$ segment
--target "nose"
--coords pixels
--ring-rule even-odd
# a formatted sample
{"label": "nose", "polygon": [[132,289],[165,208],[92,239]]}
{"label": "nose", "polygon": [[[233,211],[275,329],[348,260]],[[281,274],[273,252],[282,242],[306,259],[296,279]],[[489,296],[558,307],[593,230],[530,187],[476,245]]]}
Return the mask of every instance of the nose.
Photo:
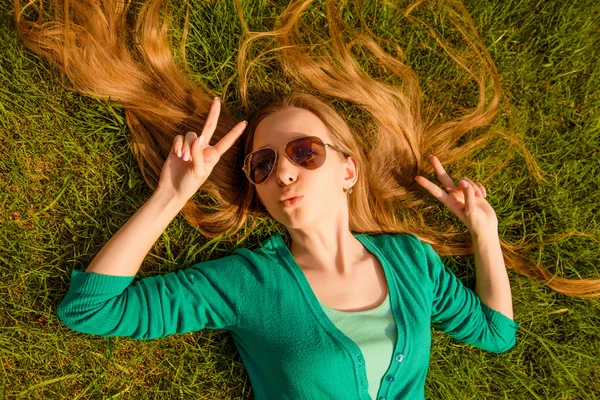
{"label": "nose", "polygon": [[[294,164],[287,158],[285,154],[278,153],[277,164],[273,173],[276,175],[278,182],[282,182],[287,185],[290,181],[289,178],[296,178],[297,170],[299,167]],[[291,180],[295,182],[295,179]]]}

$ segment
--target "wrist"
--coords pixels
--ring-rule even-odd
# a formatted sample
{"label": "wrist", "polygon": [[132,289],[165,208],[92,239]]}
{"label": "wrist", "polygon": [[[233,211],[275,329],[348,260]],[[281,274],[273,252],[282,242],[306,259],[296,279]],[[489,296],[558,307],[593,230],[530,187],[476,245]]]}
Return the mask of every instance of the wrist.
{"label": "wrist", "polygon": [[480,241],[486,241],[492,239],[497,240],[495,239],[499,239],[499,235],[497,227],[494,227],[490,228],[473,232],[470,232],[471,236],[473,242]]}
{"label": "wrist", "polygon": [[162,204],[167,208],[176,208],[178,211],[182,209],[189,199],[184,198],[178,193],[168,189],[157,188],[154,192],[151,197],[155,199]]}

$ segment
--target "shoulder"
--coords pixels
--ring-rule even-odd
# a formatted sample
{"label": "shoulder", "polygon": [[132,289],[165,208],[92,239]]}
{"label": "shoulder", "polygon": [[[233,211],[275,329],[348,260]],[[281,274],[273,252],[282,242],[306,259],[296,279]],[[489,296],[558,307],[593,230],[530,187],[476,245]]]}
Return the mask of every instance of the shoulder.
{"label": "shoulder", "polygon": [[397,233],[387,233],[389,234],[369,235],[368,239],[387,262],[390,269],[397,278],[400,285],[405,289],[412,293],[416,291],[429,291],[430,281],[428,270],[428,260],[427,253],[423,247],[423,243],[415,234]]}
{"label": "shoulder", "polygon": [[251,249],[242,247],[238,247],[225,256],[195,263],[190,268],[196,269],[206,274],[217,274],[222,277],[229,279],[233,277],[237,277],[241,278],[245,272],[251,273],[258,267],[266,263],[273,262],[273,255],[265,251],[261,248]]}
{"label": "shoulder", "polygon": [[374,235],[368,234],[360,234],[365,236],[379,249],[383,251],[401,252],[405,253],[422,255],[424,253],[423,246],[424,242],[421,241],[416,235],[408,233],[387,233],[383,234]]}
{"label": "shoulder", "polygon": [[374,235],[368,234],[363,234],[373,247],[394,265],[400,266],[404,269],[417,270],[422,270],[427,261],[427,252],[422,245],[425,243],[418,239],[416,235],[404,233],[387,233]]}

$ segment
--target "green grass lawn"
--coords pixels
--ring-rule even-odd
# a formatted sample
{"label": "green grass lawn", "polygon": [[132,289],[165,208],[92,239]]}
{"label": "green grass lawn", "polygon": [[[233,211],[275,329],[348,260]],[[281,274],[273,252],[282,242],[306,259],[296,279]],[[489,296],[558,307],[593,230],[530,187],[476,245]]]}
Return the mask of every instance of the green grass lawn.
{"label": "green grass lawn", "polygon": [[[128,148],[123,110],[114,103],[87,98],[62,87],[59,72],[23,48],[14,26],[11,1],[0,4],[0,198],[2,206],[0,236],[0,329],[1,393],[4,398],[61,399],[191,399],[253,398],[245,368],[227,331],[206,330],[149,341],[91,336],[69,330],[56,317],[56,307],[68,289],[71,269],[84,269],[108,240],[151,195]],[[527,238],[539,241],[570,231],[589,234],[542,246],[529,256],[565,277],[599,278],[600,146],[600,7],[595,0],[561,1],[475,0],[465,4],[498,67],[510,115],[501,111],[494,123],[515,130],[546,173],[547,183],[540,183],[530,176],[520,153],[486,187],[490,203],[497,212],[501,237],[514,242]],[[426,393],[431,399],[591,399],[600,397],[600,301],[566,297],[509,271],[513,295],[515,320],[521,324],[515,347],[507,353],[493,354],[460,343],[435,330]],[[193,9],[186,52],[190,73],[218,92],[241,121],[236,58],[241,28],[233,0],[207,3],[190,0]],[[369,26],[379,35],[395,41],[406,50],[407,63],[420,75],[425,98],[435,99],[442,93],[452,94],[445,113],[452,114],[476,105],[477,85],[466,82],[465,75],[422,28],[410,25],[392,11],[371,13]],[[145,260],[138,276],[145,277],[185,268],[199,261],[226,256],[235,245],[208,242],[179,215],[169,226]],[[244,11],[251,30],[271,30],[273,19],[281,10],[263,1],[245,1]],[[467,284],[473,284],[473,257],[446,257],[442,258]],[[273,89],[279,84],[265,62],[256,65],[254,84]],[[180,34],[185,10],[183,1],[175,1],[174,37]],[[492,171],[474,166],[470,178],[479,182]],[[481,160],[498,149],[490,145],[476,157]],[[438,20],[430,15],[426,21],[442,33]],[[250,247],[258,243],[253,239],[240,245]],[[268,236],[269,226],[255,235]],[[441,203],[441,215],[450,218]]]}

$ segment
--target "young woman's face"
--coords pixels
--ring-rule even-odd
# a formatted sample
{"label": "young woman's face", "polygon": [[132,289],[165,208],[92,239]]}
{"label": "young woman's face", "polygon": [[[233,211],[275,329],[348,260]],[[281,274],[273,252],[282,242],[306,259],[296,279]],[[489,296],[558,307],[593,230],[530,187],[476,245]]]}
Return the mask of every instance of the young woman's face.
{"label": "young woman's face", "polygon": [[[350,180],[354,176],[351,170],[355,165],[351,156],[347,159],[342,153],[330,148],[325,149],[326,159],[323,165],[313,170],[308,170],[292,163],[285,155],[284,148],[290,140],[304,136],[318,136],[323,142],[335,145],[326,127],[318,117],[309,111],[297,108],[292,108],[275,113],[262,120],[256,129],[253,142],[252,152],[264,146],[274,147],[277,153],[277,163],[266,181],[255,186],[259,199],[273,218],[287,227],[297,228],[318,226],[319,222],[338,213],[340,209],[347,210],[347,200],[344,188],[352,184]],[[302,195],[302,199],[291,205],[280,202],[281,198],[289,195]]]}

